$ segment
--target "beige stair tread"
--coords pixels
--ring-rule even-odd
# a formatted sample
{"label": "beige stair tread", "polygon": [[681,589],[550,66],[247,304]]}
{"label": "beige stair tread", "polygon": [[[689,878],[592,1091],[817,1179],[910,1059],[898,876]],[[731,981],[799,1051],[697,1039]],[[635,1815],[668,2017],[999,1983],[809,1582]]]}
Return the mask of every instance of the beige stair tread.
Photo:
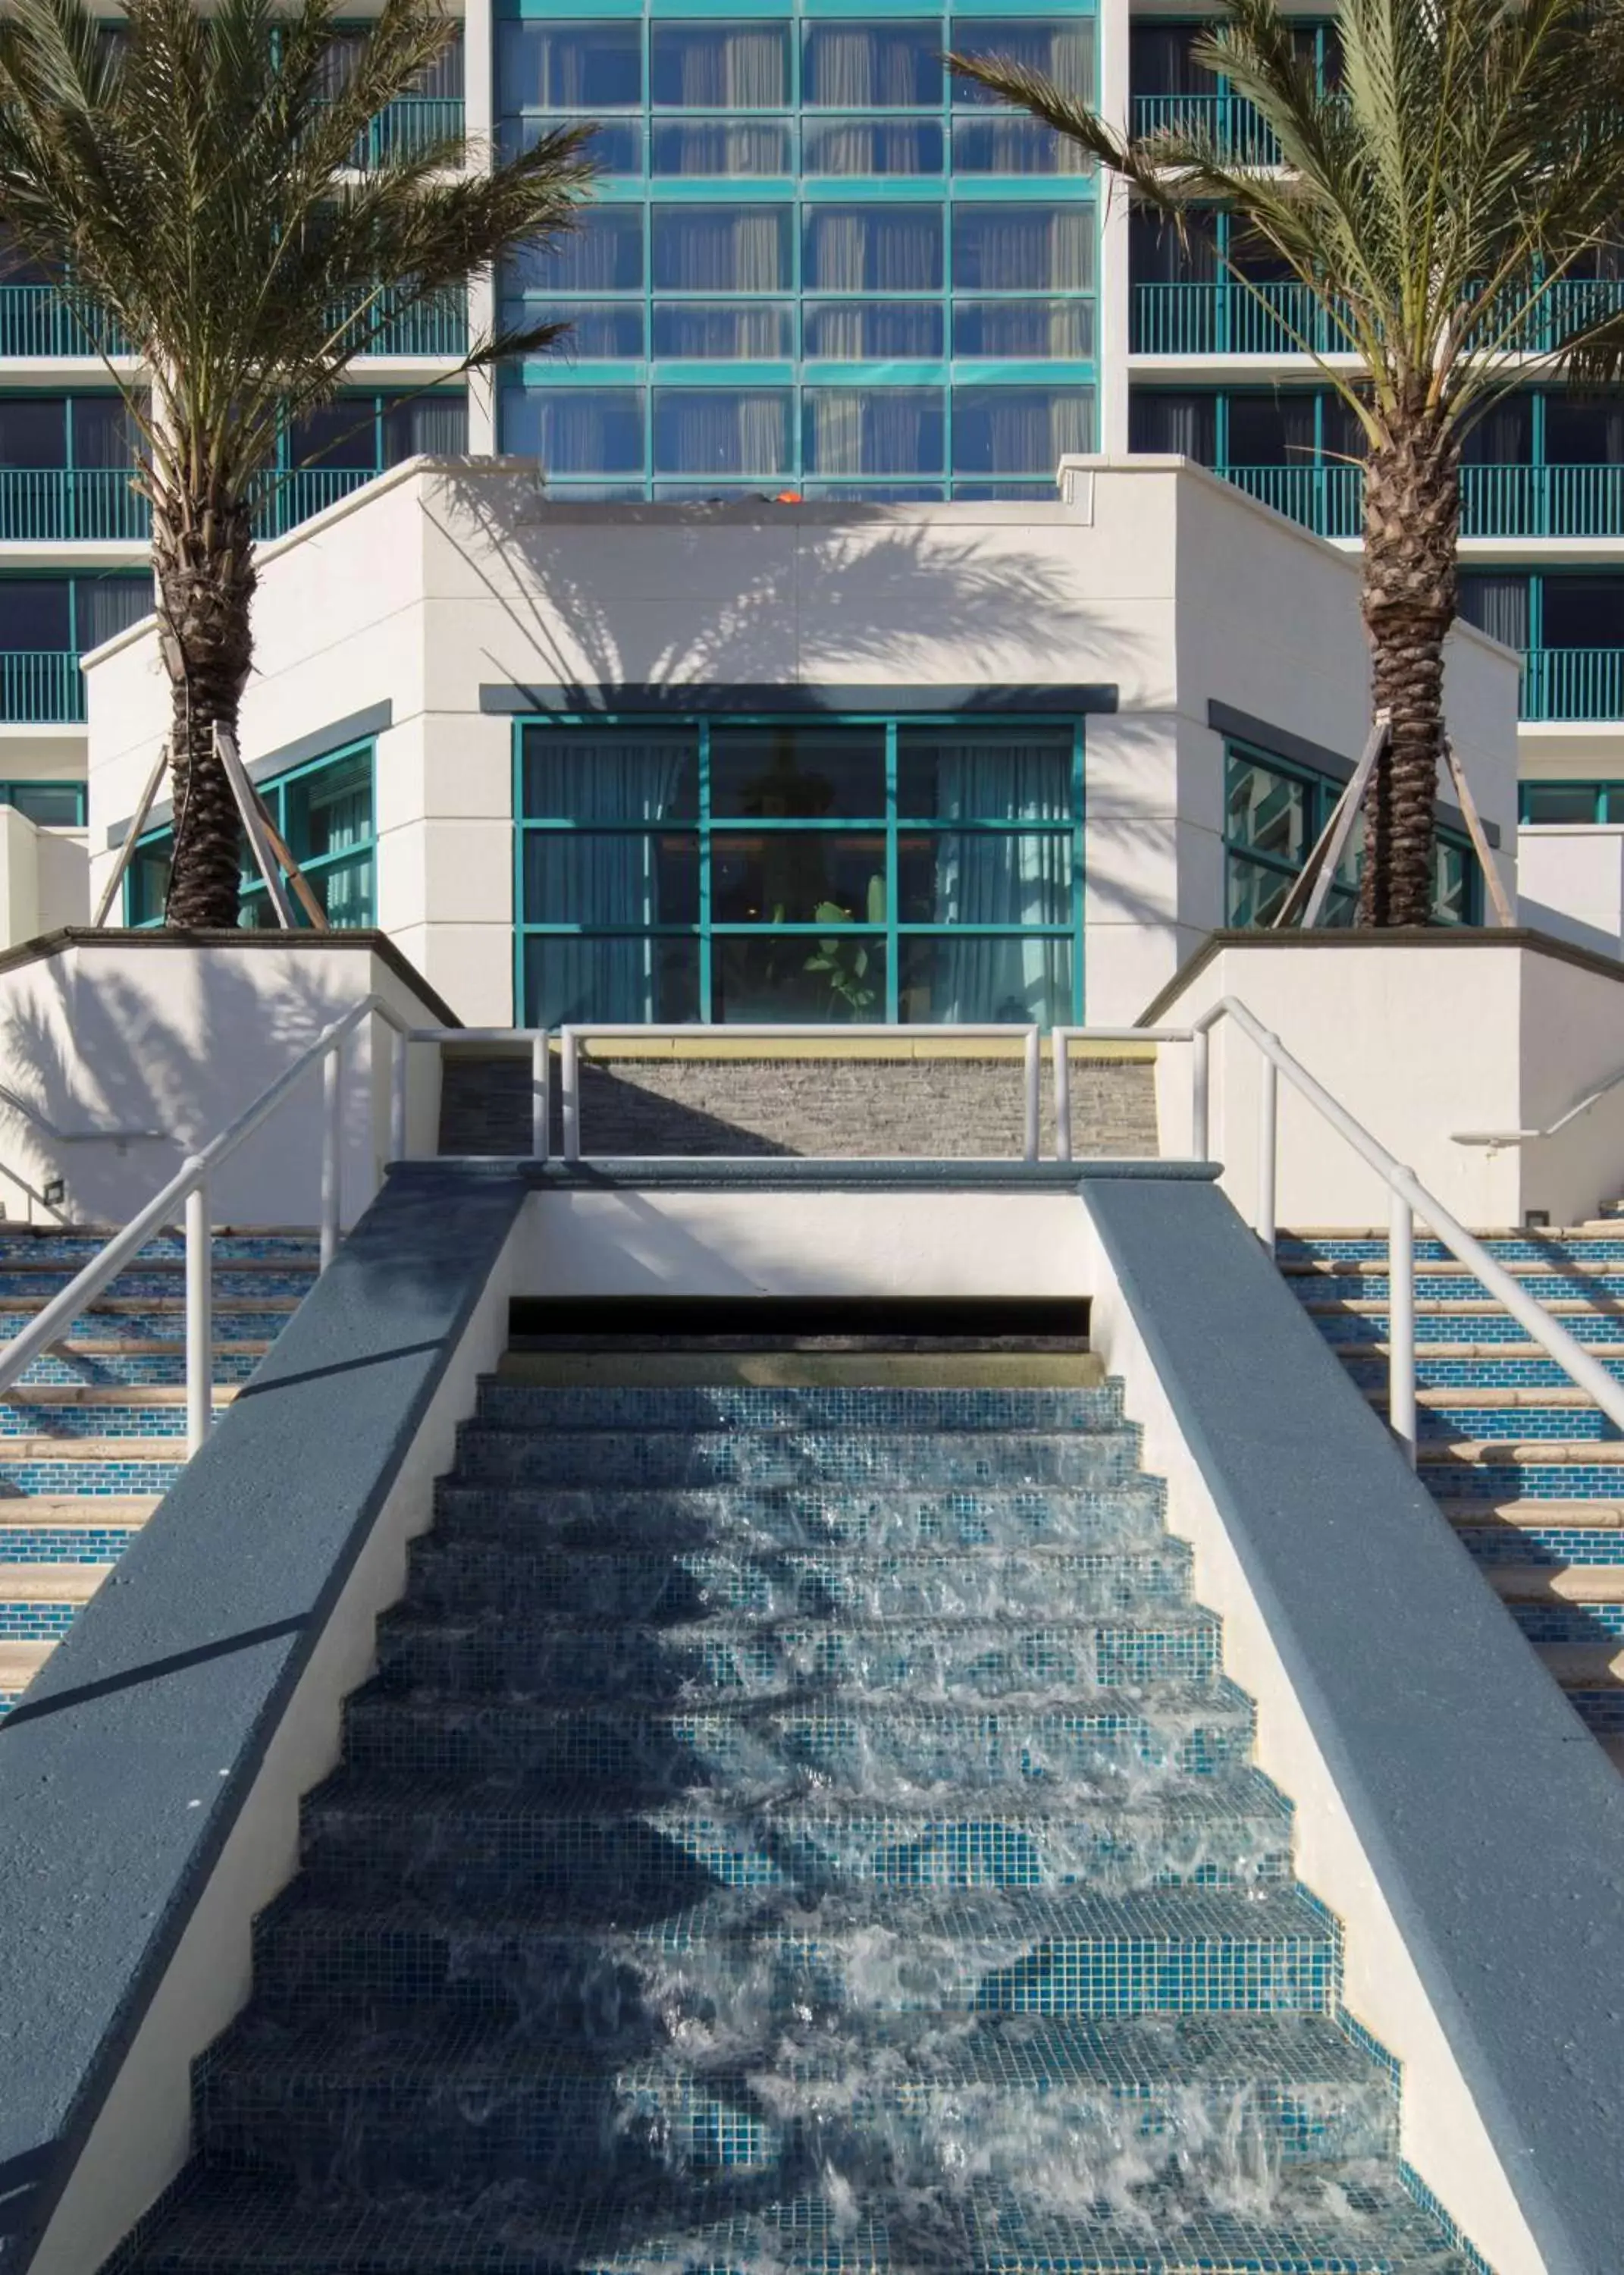
{"label": "beige stair tread", "polygon": [[[1428,1299],[1417,1297],[1415,1307],[1417,1317],[1504,1317],[1505,1306],[1497,1300],[1471,1298]],[[1391,1308],[1387,1299],[1331,1298],[1304,1301],[1303,1308],[1309,1315],[1337,1317],[1386,1316]],[[1624,1296],[1554,1298],[1542,1303],[1542,1309],[1552,1315],[1589,1317],[1599,1311],[1624,1316]]]}
{"label": "beige stair tread", "polygon": [[152,1438],[115,1437],[102,1439],[67,1435],[17,1434],[0,1434],[0,1461],[71,1459],[89,1462],[132,1461],[183,1462],[186,1457],[186,1442],[184,1434]]}
{"label": "beige stair tread", "polygon": [[[162,1339],[83,1337],[72,1334],[50,1344],[52,1354],[72,1358],[141,1357],[183,1357],[186,1355],[184,1338]],[[265,1355],[273,1346],[271,1338],[215,1339],[212,1346],[216,1356],[254,1357]],[[132,1389],[155,1386],[129,1385]]]}
{"label": "beige stair tread", "polygon": [[[1618,1274],[1624,1267],[1624,1251],[1616,1258],[1497,1258],[1499,1267],[1514,1279],[1536,1280],[1551,1276],[1601,1277]],[[1390,1268],[1387,1258],[1282,1259],[1279,1266],[1284,1277],[1298,1279],[1363,1277],[1386,1277]],[[1450,1258],[1448,1260],[1416,1259],[1413,1267],[1417,1285],[1428,1278],[1476,1276],[1469,1266]]]}
{"label": "beige stair tread", "polygon": [[50,1564],[41,1562],[0,1563],[0,1600],[8,1603],[82,1603],[89,1600],[113,1568],[113,1562]]}
{"label": "beige stair tread", "polygon": [[1438,1506],[1453,1525],[1478,1527],[1497,1523],[1512,1529],[1624,1530],[1624,1502],[1602,1500],[1479,1499],[1439,1497]]}
{"label": "beige stair tread", "polygon": [[49,1658],[55,1647],[55,1640],[32,1641],[0,1639],[0,1693],[13,1694],[22,1691]]}
{"label": "beige stair tread", "polygon": [[1564,1687],[1570,1689],[1598,1687],[1624,1681],[1624,1638],[1610,1638],[1590,1642],[1534,1643],[1533,1648],[1553,1677]]}
{"label": "beige stair tread", "polygon": [[736,1352],[508,1352],[498,1364],[501,1379],[549,1387],[631,1386],[721,1387],[724,1386],[903,1387],[1063,1387],[1099,1386],[1105,1379],[1103,1362],[1094,1353],[884,1353],[743,1350]]}
{"label": "beige stair tread", "polygon": [[161,1495],[32,1495],[0,1500],[0,1558],[4,1557],[5,1531],[45,1528],[95,1530],[109,1525],[140,1525],[160,1504]]}
{"label": "beige stair tread", "polygon": [[[162,1410],[185,1406],[188,1388],[184,1383],[155,1385],[19,1384],[0,1395],[0,1404],[37,1408],[93,1409],[98,1407],[145,1407]],[[216,1405],[232,1403],[238,1394],[240,1386],[215,1384],[212,1399]]]}
{"label": "beige stair tread", "polygon": [[1418,1447],[1417,1459],[1422,1467],[1477,1462],[1495,1462],[1509,1458],[1526,1463],[1537,1462],[1615,1466],[1624,1462],[1624,1440],[1532,1439],[1522,1441],[1509,1437],[1504,1440],[1456,1439],[1426,1441]]}
{"label": "beige stair tread", "polygon": [[[1454,1362],[1490,1362],[1502,1358],[1522,1362],[1547,1360],[1549,1355],[1534,1342],[1425,1343],[1415,1347],[1417,1364],[1435,1359]],[[1389,1358],[1393,1346],[1386,1340],[1374,1340],[1364,1342],[1337,1342],[1330,1346],[1340,1358],[1367,1363]],[[1618,1344],[1590,1344],[1582,1347],[1599,1359],[1611,1354],[1624,1363],[1624,1342]],[[1439,1386],[1475,1399],[1479,1394],[1474,1385]],[[1537,1386],[1515,1386],[1531,1389],[1537,1394]]]}
{"label": "beige stair tread", "polygon": [[[1510,1410],[1527,1408],[1593,1410],[1597,1402],[1589,1393],[1569,1383],[1545,1387],[1529,1385],[1483,1387],[1469,1385],[1418,1387],[1416,1394],[1418,1406],[1442,1410],[1459,1406]],[[1364,1394],[1370,1403],[1386,1406],[1389,1395],[1386,1385],[1367,1387]]]}
{"label": "beige stair tread", "polygon": [[1515,1602],[1608,1605],[1624,1603],[1624,1563],[1614,1565],[1576,1564],[1566,1566],[1485,1565],[1481,1568],[1495,1591],[1504,1600]]}
{"label": "beige stair tread", "polygon": [[[252,1274],[295,1272],[314,1275],[318,1268],[318,1258],[313,1255],[300,1255],[233,1257],[215,1255],[215,1270]],[[0,1273],[59,1274],[80,1269],[94,1259],[94,1251],[82,1257],[45,1257],[33,1258],[7,1256],[0,1249]],[[181,1277],[185,1272],[185,1256],[166,1256],[155,1258],[132,1258],[120,1272],[136,1271]]]}
{"label": "beige stair tread", "polygon": [[[183,1315],[186,1307],[185,1294],[155,1294],[142,1296],[102,1294],[87,1302],[80,1316],[134,1314]],[[304,1298],[294,1295],[223,1295],[215,1291],[215,1308],[236,1314],[261,1314],[291,1313]],[[0,1293],[0,1312],[37,1313],[43,1306],[44,1297]]]}

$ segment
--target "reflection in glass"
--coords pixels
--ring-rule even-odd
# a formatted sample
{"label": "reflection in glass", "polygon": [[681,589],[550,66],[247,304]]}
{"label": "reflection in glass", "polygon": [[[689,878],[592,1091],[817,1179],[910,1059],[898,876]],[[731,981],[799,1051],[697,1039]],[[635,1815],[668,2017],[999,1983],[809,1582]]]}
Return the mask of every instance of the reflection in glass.
{"label": "reflection in glass", "polygon": [[803,36],[802,99],[805,106],[822,109],[931,108],[940,104],[943,83],[940,26],[933,20],[866,23],[838,21],[809,23]]}
{"label": "reflection in glass", "polygon": [[548,922],[601,927],[612,924],[647,926],[692,925],[699,921],[699,839],[691,834],[532,830],[524,833],[525,906],[544,913]]}
{"label": "reflection in glass", "polygon": [[806,304],[804,315],[804,355],[810,359],[940,359],[944,351],[944,315],[940,303],[921,302],[850,301]]}
{"label": "reflection in glass", "polygon": [[1227,835],[1232,843],[1295,864],[1302,862],[1306,848],[1309,825],[1306,786],[1300,781],[1231,755],[1227,767]]}
{"label": "reflection in glass", "polygon": [[712,729],[710,763],[712,812],[719,816],[795,820],[883,816],[885,738],[883,728],[788,724],[765,727],[715,727]]}
{"label": "reflection in glass", "polygon": [[1017,923],[1032,926],[1064,926],[1071,920],[1071,840],[1069,832],[1023,835],[986,832],[970,834],[939,832],[900,835],[898,843],[898,915],[902,923]]}
{"label": "reflection in glass", "polygon": [[1092,300],[956,300],[954,307],[954,351],[956,355],[988,358],[1063,359],[1091,358],[1094,352],[1094,304]]}
{"label": "reflection in glass", "polygon": [[653,208],[652,272],[656,290],[709,291],[771,291],[787,288],[791,281],[791,209],[788,207],[681,204]]}
{"label": "reflection in glass", "polygon": [[886,998],[886,943],[883,937],[847,934],[821,938],[805,934],[718,936],[713,946],[713,1020],[746,1023],[858,1024],[884,1019]]}
{"label": "reflection in glass", "polygon": [[642,24],[631,19],[571,22],[510,21],[498,25],[498,80],[506,109],[569,109],[592,111],[638,105],[642,97]]}
{"label": "reflection in glass", "polygon": [[668,177],[763,178],[790,175],[793,171],[790,129],[787,125],[767,121],[703,119],[691,120],[655,120],[652,129],[653,172]]}
{"label": "reflection in glass", "polygon": [[523,812],[526,819],[592,823],[656,824],[696,818],[698,812],[698,734],[691,726],[526,728],[523,745]]}
{"label": "reflection in glass", "polygon": [[864,389],[808,389],[804,395],[804,465],[810,473],[900,475],[941,471],[946,436],[943,402],[939,389],[898,388]]}
{"label": "reflection in glass", "polygon": [[886,854],[884,835],[852,836],[824,830],[774,829],[746,835],[717,833],[713,838],[712,916],[718,923],[884,922]]}
{"label": "reflection in glass", "polygon": [[578,387],[516,391],[509,397],[504,447],[512,453],[539,457],[545,472],[563,475],[641,472],[645,462],[642,390]]}
{"label": "reflection in glass", "polygon": [[611,1023],[678,1024],[699,1017],[699,944],[697,937],[652,936],[614,938],[548,937],[530,935],[524,945],[526,1024],[552,1026],[590,1020]]}
{"label": "reflection in glass", "polygon": [[775,476],[791,467],[791,396],[790,390],[696,389],[656,390],[653,402],[654,470],[657,473]]}
{"label": "reflection in glass", "polygon": [[1087,452],[1093,448],[1093,397],[1091,389],[987,386],[954,389],[954,472],[992,474],[1053,473],[1061,456]]}
{"label": "reflection in glass", "polygon": [[1040,175],[1075,175],[1093,170],[1089,155],[1077,144],[1035,119],[1009,112],[956,118],[953,125],[952,149],[955,171],[962,174]]}
{"label": "reflection in glass", "polygon": [[[1094,26],[1091,19],[1076,16],[1048,19],[953,17],[948,44],[954,52],[971,56],[994,56],[1015,62],[1056,82],[1066,92],[1093,101]],[[956,79],[950,83],[955,106],[992,105],[999,99],[978,82]]]}
{"label": "reflection in glass", "polygon": [[787,305],[769,302],[716,303],[679,301],[656,304],[653,312],[653,352],[656,358],[670,359],[789,359],[794,353],[793,310]]}
{"label": "reflection in glass", "polygon": [[943,132],[938,120],[874,119],[808,119],[803,130],[803,170],[809,176],[915,176],[940,174],[943,162]]}
{"label": "reflection in glass", "polygon": [[1093,285],[1097,223],[1091,202],[1039,206],[1021,200],[986,205],[956,205],[953,218],[953,259],[955,288],[970,291],[1088,291]]}
{"label": "reflection in glass", "polygon": [[549,246],[533,244],[522,248],[514,257],[508,275],[514,288],[527,292],[582,292],[641,290],[644,279],[642,208],[601,202],[588,208],[580,224]]}
{"label": "reflection in glass", "polygon": [[1061,1023],[1072,1017],[1072,943],[1067,939],[1014,935],[961,938],[905,936],[899,943],[898,1013],[905,1023]]}
{"label": "reflection in glass", "polygon": [[745,20],[721,25],[656,21],[651,26],[651,102],[657,107],[772,110],[787,104],[789,94],[789,25]]}
{"label": "reflection in glass", "polygon": [[645,354],[645,314],[641,302],[564,302],[544,304],[527,302],[513,308],[510,320],[515,326],[533,322],[555,321],[568,323],[569,329],[557,346],[546,351],[568,359],[639,359]]}
{"label": "reflection in glass", "polygon": [[[584,148],[604,174],[639,176],[643,170],[643,129],[639,120],[608,118],[591,122],[594,129]],[[538,117],[533,115],[521,118],[504,118],[499,127],[500,155],[508,161],[525,153],[548,132],[588,122],[564,117]]]}
{"label": "reflection in glass", "polygon": [[944,250],[941,211],[938,205],[896,204],[865,207],[812,207],[806,212],[804,227],[803,283],[808,290],[835,291],[916,291],[939,290],[942,283]]}

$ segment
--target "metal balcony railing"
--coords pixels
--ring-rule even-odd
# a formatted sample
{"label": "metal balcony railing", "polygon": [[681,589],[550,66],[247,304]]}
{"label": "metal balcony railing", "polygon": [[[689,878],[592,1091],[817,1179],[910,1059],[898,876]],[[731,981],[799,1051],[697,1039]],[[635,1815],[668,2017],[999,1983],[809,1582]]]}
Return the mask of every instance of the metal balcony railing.
{"label": "metal balcony railing", "polygon": [[[1472,465],[1462,468],[1462,535],[1469,539],[1624,537],[1624,465]],[[1237,488],[1326,538],[1356,538],[1362,534],[1363,471],[1358,465],[1333,463],[1265,466],[1231,465],[1217,470]]]}
{"label": "metal balcony railing", "polygon": [[1624,722],[1624,648],[1545,648],[1525,652],[1520,715],[1529,721]]}
{"label": "metal balcony railing", "polygon": [[1133,288],[1129,347],[1134,352],[1186,355],[1288,356],[1301,352],[1300,342],[1319,353],[1348,351],[1348,339],[1318,296],[1299,282],[1275,282],[1260,284],[1254,292],[1236,283],[1220,281],[1137,283]]}
{"label": "metal balcony railing", "polygon": [[114,541],[145,542],[151,533],[147,503],[132,489],[129,469],[18,468],[0,466],[0,541],[18,543]]}
{"label": "metal balcony railing", "polygon": [[1327,538],[1349,538],[1361,535],[1364,472],[1356,464],[1306,464],[1280,466],[1231,466],[1222,470],[1224,478],[1252,497]]}
{"label": "metal balcony railing", "polygon": [[379,318],[376,306],[367,306],[363,321],[369,336],[364,351],[368,356],[450,358],[465,355],[468,345],[467,294],[461,291],[448,291],[389,315],[392,296],[382,296],[384,320],[375,336],[369,336]]}
{"label": "metal balcony railing", "polygon": [[0,720],[7,723],[82,723],[86,717],[84,686],[76,652],[0,651]]}
{"label": "metal balcony railing", "polygon": [[1249,102],[1237,95],[1216,92],[1208,94],[1137,94],[1132,98],[1133,128],[1138,136],[1172,130],[1176,132],[1204,132],[1212,136],[1224,155],[1237,163],[1252,166],[1276,166],[1281,162],[1279,141]]}
{"label": "metal balcony railing", "polygon": [[317,467],[281,473],[269,470],[258,480],[254,517],[255,535],[261,539],[278,537],[376,479],[378,469]]}
{"label": "metal balcony railing", "polygon": [[358,144],[353,162],[361,170],[389,158],[416,155],[446,137],[462,137],[465,125],[465,104],[462,97],[405,96],[389,104],[370,125],[366,136]]}
{"label": "metal balcony railing", "polygon": [[69,291],[45,283],[0,283],[0,358],[67,358],[97,354],[128,355],[133,351],[132,343],[117,326],[94,312]]}

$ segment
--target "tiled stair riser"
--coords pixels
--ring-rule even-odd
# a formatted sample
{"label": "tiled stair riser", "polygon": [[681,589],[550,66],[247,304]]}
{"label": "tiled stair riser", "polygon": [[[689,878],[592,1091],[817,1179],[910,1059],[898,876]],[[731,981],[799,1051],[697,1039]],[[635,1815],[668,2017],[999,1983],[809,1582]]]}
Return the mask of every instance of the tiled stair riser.
{"label": "tiled stair riser", "polygon": [[[1521,1346],[1527,1342],[1527,1329],[1509,1314],[1491,1309],[1486,1304],[1469,1313],[1446,1311],[1431,1314],[1418,1306],[1416,1324],[1417,1346],[1504,1343]],[[1385,1307],[1359,1311],[1340,1306],[1322,1312],[1309,1305],[1314,1322],[1327,1342],[1339,1346],[1386,1341],[1390,1319]],[[1593,1311],[1576,1304],[1554,1312],[1565,1330],[1585,1347],[1624,1343],[1624,1306],[1616,1313]]]}
{"label": "tiled stair riser", "polygon": [[563,2275],[664,2267],[731,2275],[1470,2275],[1399,2168],[1394,2069],[1342,2016],[1337,1924],[1292,1879],[1290,1805],[1251,1765],[1252,1705],[1222,1674],[1218,1623],[1198,1606],[1116,1393],[552,1392],[487,1384],[397,1606],[380,1622],[377,1674],[346,1706],[340,1769],[304,1802],[299,1874],[257,1924],[254,2002],[198,2067],[195,2165],[140,2244],[132,2275]]}
{"label": "tiled stair riser", "polygon": [[[35,1358],[0,1408],[0,1566],[14,1568],[0,1605],[0,1713],[14,1704],[51,1644],[65,1634],[96,1580],[132,1540],[149,1505],[173,1484],[185,1459],[185,1359],[184,1248],[178,1238],[160,1237],[77,1319],[63,1342]],[[314,1243],[306,1236],[219,1235],[215,1241],[215,1379],[217,1391],[230,1394],[245,1382],[313,1279]],[[0,1233],[0,1343],[17,1335],[103,1244],[106,1235]],[[95,1522],[96,1504],[128,1501],[135,1514],[123,1522]],[[41,1523],[25,1521],[30,1501],[41,1503]],[[38,1574],[36,1596],[20,1576]],[[217,1418],[230,1402],[223,1395],[215,1403]]]}

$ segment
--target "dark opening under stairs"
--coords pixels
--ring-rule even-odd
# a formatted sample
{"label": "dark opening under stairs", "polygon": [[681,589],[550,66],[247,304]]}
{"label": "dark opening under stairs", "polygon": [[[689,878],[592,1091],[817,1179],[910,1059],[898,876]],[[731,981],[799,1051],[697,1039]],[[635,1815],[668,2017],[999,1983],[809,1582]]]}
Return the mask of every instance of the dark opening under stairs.
{"label": "dark opening under stairs", "polygon": [[[178,1236],[156,1236],[0,1402],[0,1714],[12,1706],[178,1476],[185,1458],[184,1243]],[[228,1407],[312,1284],[318,1265],[315,1236],[300,1232],[240,1232],[216,1235],[214,1273],[215,1400],[216,1413]],[[108,1229],[0,1227],[0,1345],[18,1334],[108,1242]]]}
{"label": "dark opening under stairs", "polygon": [[[1418,1472],[1524,1635],[1615,1763],[1624,1769],[1624,1444],[1611,1421],[1439,1242],[1424,1236],[1416,1244]],[[1276,1250],[1282,1270],[1373,1405],[1386,1410],[1388,1262],[1386,1232],[1303,1233],[1282,1234]],[[1484,1246],[1613,1374],[1624,1381],[1624,1227],[1603,1222],[1567,1229],[1478,1234]]]}
{"label": "dark opening under stairs", "polygon": [[524,2275],[616,2268],[849,2275],[869,2270],[1161,2275],[1468,2275],[1476,2264],[1405,2185],[1394,2071],[1341,2012],[1339,1925],[1293,1877],[1291,1804],[1252,1765],[1252,1704],[1224,1675],[1218,1621],[1190,1598],[1190,1568],[1120,1400],[1085,1352],[1030,1354],[1014,1384],[1004,1344],[989,1387],[973,1353],[820,1351],[810,1382],[745,1383],[723,1355],[622,1357],[623,1381],[555,1352],[515,1353],[485,1385],[398,1606],[380,1622],[376,1675],[347,1703],[340,1767],[306,1799],[299,1873],[258,1922],[253,2001],[197,2067],[193,2162],[115,2263],[140,2275]]}

